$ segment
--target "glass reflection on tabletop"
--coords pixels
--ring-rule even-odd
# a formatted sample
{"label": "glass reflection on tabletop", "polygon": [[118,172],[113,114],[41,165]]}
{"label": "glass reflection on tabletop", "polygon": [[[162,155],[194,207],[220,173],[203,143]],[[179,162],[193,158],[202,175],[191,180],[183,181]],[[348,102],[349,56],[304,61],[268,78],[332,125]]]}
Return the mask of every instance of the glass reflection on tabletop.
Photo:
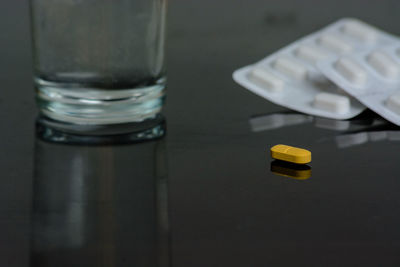
{"label": "glass reflection on tabletop", "polygon": [[[104,266],[170,266],[167,183],[166,155],[165,142],[161,139],[138,143],[129,143],[129,134],[108,136],[105,139],[64,134],[38,122],[37,132],[38,136],[35,147],[35,162],[31,262],[32,267],[94,266],[99,267]],[[93,140],[90,146],[78,144],[78,140]],[[68,144],[67,140],[72,140],[72,144]],[[52,137],[46,141],[44,137]],[[58,137],[62,142],[56,142]]]}
{"label": "glass reflection on tabletop", "polygon": [[295,164],[278,160],[273,160],[270,167],[271,172],[277,175],[294,179],[299,180],[306,180],[310,178],[311,176],[311,168],[309,165],[305,165]]}

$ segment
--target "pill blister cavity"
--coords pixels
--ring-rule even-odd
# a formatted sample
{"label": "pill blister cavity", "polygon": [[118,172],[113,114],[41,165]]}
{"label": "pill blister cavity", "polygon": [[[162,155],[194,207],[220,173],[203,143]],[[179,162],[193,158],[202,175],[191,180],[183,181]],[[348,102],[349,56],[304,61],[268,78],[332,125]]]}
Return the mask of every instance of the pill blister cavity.
{"label": "pill blister cavity", "polygon": [[376,40],[377,38],[377,34],[375,30],[371,27],[359,21],[355,20],[351,20],[351,21],[346,22],[341,29],[343,33],[364,42],[372,42]]}
{"label": "pill blister cavity", "polygon": [[252,69],[249,75],[249,79],[255,83],[268,90],[269,91],[274,93],[283,91],[284,85],[284,81],[277,77],[273,74],[267,70],[262,67],[257,66]]}
{"label": "pill blister cavity", "polygon": [[301,81],[306,79],[307,78],[307,74],[308,72],[306,67],[293,59],[285,57],[281,57],[277,59],[276,59],[273,64],[273,68],[277,71],[289,77],[298,81]]}
{"label": "pill blister cavity", "polygon": [[296,57],[316,65],[317,62],[326,58],[330,55],[329,54],[322,50],[314,46],[308,45],[302,45],[296,49],[295,52]]}
{"label": "pill blister cavity", "polygon": [[350,44],[345,40],[339,36],[335,34],[329,33],[323,35],[318,39],[318,43],[322,46],[334,52],[342,54],[345,53],[351,52],[353,49],[352,45]]}
{"label": "pill blister cavity", "polygon": [[379,51],[373,51],[367,58],[368,63],[374,68],[376,72],[377,72],[386,78],[392,79],[396,79],[399,75],[400,66],[387,54],[385,52]]}
{"label": "pill blister cavity", "polygon": [[389,97],[386,103],[386,106],[392,111],[400,115],[400,92]]}
{"label": "pill blister cavity", "polygon": [[322,110],[339,114],[344,114],[350,111],[350,101],[348,97],[346,96],[339,95],[330,93],[327,93],[323,92],[325,93],[320,93],[315,96],[313,104],[315,108],[321,109]]}
{"label": "pill blister cavity", "polygon": [[337,72],[350,82],[355,85],[360,86],[364,85],[367,81],[367,74],[366,72],[360,64],[354,60],[346,57],[341,57],[335,64],[335,68]]}

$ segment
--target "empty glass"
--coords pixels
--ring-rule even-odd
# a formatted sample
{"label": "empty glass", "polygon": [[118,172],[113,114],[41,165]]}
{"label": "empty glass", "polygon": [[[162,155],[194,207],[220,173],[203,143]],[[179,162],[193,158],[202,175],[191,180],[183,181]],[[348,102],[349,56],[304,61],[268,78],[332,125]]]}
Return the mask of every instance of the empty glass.
{"label": "empty glass", "polygon": [[164,47],[166,16],[166,0],[31,0],[32,27],[35,83],[37,91],[38,106],[43,114],[53,119],[78,124],[107,124],[142,121],[153,117],[160,112],[163,104],[165,83]]}

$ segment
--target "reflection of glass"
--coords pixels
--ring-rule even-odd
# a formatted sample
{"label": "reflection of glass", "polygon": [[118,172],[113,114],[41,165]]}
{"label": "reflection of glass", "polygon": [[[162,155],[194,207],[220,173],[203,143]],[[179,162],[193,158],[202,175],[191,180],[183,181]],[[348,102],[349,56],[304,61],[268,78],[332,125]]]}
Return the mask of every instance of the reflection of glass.
{"label": "reflection of glass", "polygon": [[168,213],[167,200],[167,180],[165,144],[163,140],[133,144],[108,146],[104,145],[86,146],[49,143],[38,139],[35,148],[34,203],[33,210],[33,232],[31,262],[32,267],[94,266],[98,267],[121,266],[170,266]]}
{"label": "reflection of glass", "polygon": [[310,178],[311,176],[311,167],[308,165],[303,165],[295,164],[278,160],[275,160],[271,162],[271,172],[277,175],[295,179],[298,180],[306,180]]}

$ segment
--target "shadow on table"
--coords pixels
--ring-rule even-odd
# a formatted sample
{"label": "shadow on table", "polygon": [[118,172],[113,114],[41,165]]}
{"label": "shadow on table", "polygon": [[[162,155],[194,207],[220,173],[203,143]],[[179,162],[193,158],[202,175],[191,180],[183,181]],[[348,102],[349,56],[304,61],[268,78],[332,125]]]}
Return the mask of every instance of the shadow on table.
{"label": "shadow on table", "polygon": [[274,174],[285,177],[290,178],[297,180],[306,180],[310,178],[312,173],[312,168],[308,165],[296,164],[288,162],[286,162],[278,160],[273,160],[270,165],[270,171]]}
{"label": "shadow on table", "polygon": [[[109,135],[105,138],[64,133],[41,124],[39,119],[35,149],[35,167],[33,189],[32,239],[31,262],[32,267],[94,266],[98,267],[121,266],[170,266],[170,234],[168,216],[168,185],[165,141],[161,138],[138,143],[136,139],[129,142],[131,136],[139,136],[136,131],[133,135],[127,132],[120,135]],[[156,131],[165,130],[163,121],[161,125],[153,127]]]}

